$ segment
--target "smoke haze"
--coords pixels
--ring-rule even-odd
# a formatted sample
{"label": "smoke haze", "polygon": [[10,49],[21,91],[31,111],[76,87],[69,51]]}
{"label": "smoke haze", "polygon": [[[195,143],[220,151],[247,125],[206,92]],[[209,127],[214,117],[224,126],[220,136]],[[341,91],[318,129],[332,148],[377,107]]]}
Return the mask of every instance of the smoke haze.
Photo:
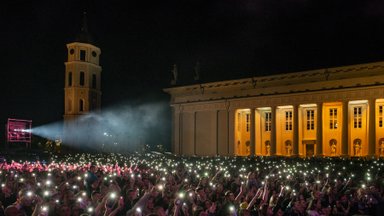
{"label": "smoke haze", "polygon": [[[70,128],[76,128],[76,130],[71,132],[70,137],[76,137],[77,143],[82,146],[73,146],[71,147],[85,148],[103,151],[112,151],[116,152],[136,150],[146,144],[153,147],[161,144],[166,148],[170,143],[169,104],[165,102],[154,102],[143,104],[124,104],[118,105],[104,109],[100,112],[90,113],[79,118],[77,123],[73,122],[69,123]],[[33,134],[52,140],[58,139],[63,137],[63,122],[57,122],[37,127],[32,129]],[[70,143],[63,143],[65,144],[74,145]]]}

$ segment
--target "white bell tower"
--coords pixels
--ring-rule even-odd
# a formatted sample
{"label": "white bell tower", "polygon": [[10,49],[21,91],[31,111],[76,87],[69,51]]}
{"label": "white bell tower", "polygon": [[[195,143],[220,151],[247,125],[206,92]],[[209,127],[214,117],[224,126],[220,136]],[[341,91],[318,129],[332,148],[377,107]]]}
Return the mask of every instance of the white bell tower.
{"label": "white bell tower", "polygon": [[101,107],[101,73],[102,69],[99,63],[99,59],[101,52],[100,48],[94,45],[91,37],[88,31],[86,19],[86,13],[84,13],[83,24],[80,34],[76,37],[75,41],[66,45],[68,50],[68,57],[65,63],[65,70],[64,105],[64,123],[63,140],[64,144],[76,145],[77,146],[82,145],[86,134],[79,134],[85,131],[84,128],[85,126],[81,119],[83,117],[91,112],[98,112]]}

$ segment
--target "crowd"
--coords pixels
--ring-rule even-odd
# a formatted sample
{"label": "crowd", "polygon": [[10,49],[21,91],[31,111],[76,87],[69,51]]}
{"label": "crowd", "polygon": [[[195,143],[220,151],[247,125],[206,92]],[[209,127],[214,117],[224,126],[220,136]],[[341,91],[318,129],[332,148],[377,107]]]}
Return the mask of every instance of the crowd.
{"label": "crowd", "polygon": [[0,179],[1,183],[0,204],[0,215],[56,215],[60,216],[79,215],[124,215],[147,216],[151,215],[194,216],[298,215],[384,215],[383,207],[384,193],[384,159],[350,158],[294,158],[272,157],[179,157],[168,154],[147,153],[126,155],[116,154],[69,154],[64,156],[52,155],[52,159],[46,162],[29,160],[23,161],[7,161],[0,163]]}

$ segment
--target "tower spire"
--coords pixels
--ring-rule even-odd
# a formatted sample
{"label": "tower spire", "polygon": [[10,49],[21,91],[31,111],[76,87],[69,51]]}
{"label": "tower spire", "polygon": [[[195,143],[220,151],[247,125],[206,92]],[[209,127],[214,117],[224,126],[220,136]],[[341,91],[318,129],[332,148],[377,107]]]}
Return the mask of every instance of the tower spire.
{"label": "tower spire", "polygon": [[90,43],[91,45],[93,42],[93,40],[88,30],[87,17],[87,13],[85,10],[83,13],[83,17],[81,29],[80,33],[77,35],[76,40],[78,42]]}
{"label": "tower spire", "polygon": [[87,18],[87,13],[85,10],[83,13],[83,21],[82,25],[83,23],[81,30],[82,32],[87,33],[88,33]]}

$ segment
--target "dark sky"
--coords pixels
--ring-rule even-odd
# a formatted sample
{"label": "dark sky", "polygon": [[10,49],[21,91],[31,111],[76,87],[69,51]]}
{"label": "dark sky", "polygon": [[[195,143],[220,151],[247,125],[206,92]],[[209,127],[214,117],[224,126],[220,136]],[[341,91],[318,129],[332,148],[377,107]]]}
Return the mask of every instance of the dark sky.
{"label": "dark sky", "polygon": [[0,123],[5,124],[8,118],[32,119],[35,125],[39,125],[62,120],[64,91],[64,65],[67,55],[66,44],[72,41],[81,28],[83,10],[87,10],[88,28],[101,52],[102,80],[102,106],[106,107],[128,101],[138,101],[169,100],[168,96],[163,93],[162,88],[169,87],[172,64],[178,64],[180,84],[193,83],[193,67],[199,60],[201,69],[201,82],[215,81],[297,71],[384,60],[384,2],[379,0],[368,1],[346,0],[228,0],[116,1],[49,0],[23,1],[2,1],[0,9],[1,76],[0,80],[1,92]]}

